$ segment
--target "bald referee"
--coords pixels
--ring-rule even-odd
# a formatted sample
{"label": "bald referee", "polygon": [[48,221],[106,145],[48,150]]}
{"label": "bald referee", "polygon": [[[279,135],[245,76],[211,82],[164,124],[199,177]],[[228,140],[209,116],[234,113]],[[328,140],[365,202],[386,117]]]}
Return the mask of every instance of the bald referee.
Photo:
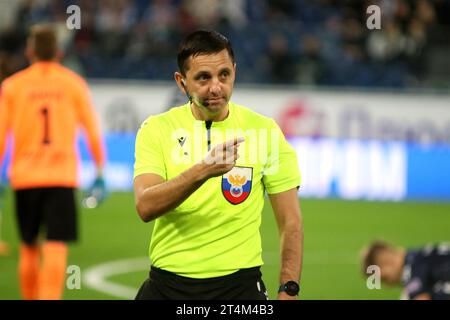
{"label": "bald referee", "polygon": [[144,222],[155,220],[149,252],[152,265],[149,277],[140,288],[136,299],[266,300],[268,296],[259,267],[263,264],[260,232],[261,214],[264,203],[264,192],[268,193],[278,226],[281,243],[281,255],[280,286],[270,290],[278,290],[278,299],[295,300],[299,295],[303,244],[302,220],[297,193],[300,182],[300,175],[295,151],[290,146],[274,121],[230,101],[236,74],[234,55],[230,42],[222,35],[214,31],[197,31],[187,36],[181,43],[178,52],[178,71],[174,75],[178,88],[188,96],[188,103],[147,119],[143,123],[137,134],[135,150],[134,188],[137,213]]}

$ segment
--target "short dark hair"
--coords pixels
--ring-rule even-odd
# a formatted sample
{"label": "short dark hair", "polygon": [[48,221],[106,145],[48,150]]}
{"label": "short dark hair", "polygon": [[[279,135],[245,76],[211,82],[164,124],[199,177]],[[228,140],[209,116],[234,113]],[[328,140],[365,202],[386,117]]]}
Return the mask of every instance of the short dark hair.
{"label": "short dark hair", "polygon": [[364,275],[366,275],[366,271],[369,266],[371,265],[375,265],[378,257],[380,253],[387,251],[394,251],[395,247],[391,244],[385,241],[381,240],[376,240],[371,243],[367,248],[365,248],[362,254],[362,271]]}
{"label": "short dark hair", "polygon": [[186,64],[190,56],[194,57],[203,54],[210,54],[217,53],[225,49],[226,49],[233,63],[235,62],[233,49],[230,41],[225,36],[214,30],[199,30],[190,34],[183,39],[180,44],[178,50],[177,60],[179,71],[184,75],[188,68]]}
{"label": "short dark hair", "polygon": [[31,27],[29,38],[33,44],[33,49],[36,56],[38,60],[45,61],[49,61],[55,58],[58,50],[58,47],[56,31],[51,25],[47,24],[39,24]]}

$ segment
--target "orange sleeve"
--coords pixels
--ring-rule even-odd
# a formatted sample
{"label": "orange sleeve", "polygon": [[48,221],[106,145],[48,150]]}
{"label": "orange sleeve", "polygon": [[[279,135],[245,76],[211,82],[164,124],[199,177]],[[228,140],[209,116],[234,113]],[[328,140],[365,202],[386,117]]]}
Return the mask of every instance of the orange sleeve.
{"label": "orange sleeve", "polygon": [[5,82],[3,82],[0,93],[0,167],[2,166],[6,145],[7,137],[9,129],[10,129],[11,123],[12,110],[10,110],[11,99],[9,93],[6,89]]}
{"label": "orange sleeve", "polygon": [[91,102],[90,91],[85,81],[80,79],[78,89],[75,93],[75,96],[78,113],[78,117],[81,124],[84,129],[88,141],[88,145],[97,166],[103,167],[105,160],[105,149],[102,138],[97,114]]}

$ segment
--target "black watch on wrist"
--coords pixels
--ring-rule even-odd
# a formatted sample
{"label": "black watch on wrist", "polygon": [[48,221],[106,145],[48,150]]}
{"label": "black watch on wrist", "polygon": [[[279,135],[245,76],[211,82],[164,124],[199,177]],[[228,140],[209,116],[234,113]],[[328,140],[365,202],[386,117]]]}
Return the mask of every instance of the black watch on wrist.
{"label": "black watch on wrist", "polygon": [[297,296],[300,290],[300,287],[298,283],[294,281],[289,281],[285,283],[280,285],[278,292],[278,293],[285,292],[290,296]]}

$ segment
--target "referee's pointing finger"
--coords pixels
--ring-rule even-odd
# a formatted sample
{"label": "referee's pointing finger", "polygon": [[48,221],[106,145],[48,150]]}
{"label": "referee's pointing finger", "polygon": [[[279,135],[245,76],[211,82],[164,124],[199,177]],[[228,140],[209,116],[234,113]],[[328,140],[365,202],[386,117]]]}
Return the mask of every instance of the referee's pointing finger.
{"label": "referee's pointing finger", "polygon": [[243,137],[236,137],[236,138],[229,140],[224,143],[224,148],[233,147],[231,146],[237,145],[245,141],[245,138]]}

